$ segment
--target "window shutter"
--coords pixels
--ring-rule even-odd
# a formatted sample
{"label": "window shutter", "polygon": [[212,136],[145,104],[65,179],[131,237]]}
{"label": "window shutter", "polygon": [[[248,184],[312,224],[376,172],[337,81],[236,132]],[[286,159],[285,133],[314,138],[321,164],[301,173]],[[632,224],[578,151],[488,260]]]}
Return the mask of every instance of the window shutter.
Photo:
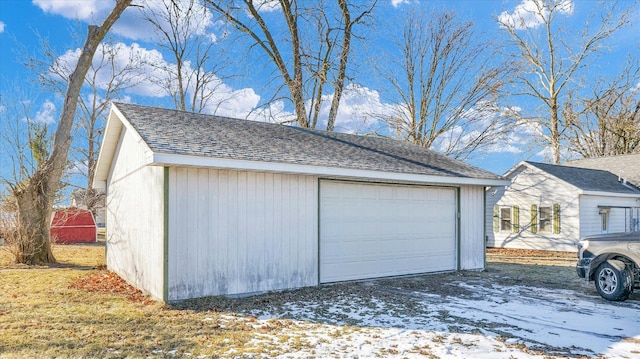
{"label": "window shutter", "polygon": [[553,233],[558,235],[561,231],[561,226],[560,205],[558,204],[554,204],[553,207]]}
{"label": "window shutter", "polygon": [[499,232],[500,228],[500,221],[499,212],[499,208],[496,204],[493,209],[493,230],[495,233]]}
{"label": "window shutter", "polygon": [[538,225],[538,212],[537,205],[533,204],[532,206],[531,204],[531,221],[530,228],[532,233],[535,234],[537,233]]}
{"label": "window shutter", "polygon": [[518,233],[519,231],[519,207],[517,206],[513,206],[512,209],[513,233]]}

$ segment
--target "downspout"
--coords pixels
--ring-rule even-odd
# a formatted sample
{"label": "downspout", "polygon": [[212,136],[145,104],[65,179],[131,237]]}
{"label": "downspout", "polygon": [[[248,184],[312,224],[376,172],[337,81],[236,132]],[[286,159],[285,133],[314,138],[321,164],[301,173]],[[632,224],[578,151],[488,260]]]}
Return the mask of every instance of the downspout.
{"label": "downspout", "polygon": [[317,254],[316,258],[317,262],[317,286],[321,285],[321,265],[320,261],[321,255],[321,200],[321,180],[318,176],[317,183],[317,241]]}
{"label": "downspout", "polygon": [[169,257],[168,253],[169,247],[169,168],[164,166],[163,171],[163,278],[162,299],[166,304],[168,301],[168,267]]}
{"label": "downspout", "polygon": [[461,188],[457,186],[456,205],[456,263],[456,271],[460,271],[461,269],[461,223]]}
{"label": "downspout", "polygon": [[488,240],[487,231],[487,205],[486,207],[487,201],[487,186],[483,187],[483,252],[482,250],[483,256],[483,264],[482,271],[486,271],[487,261],[486,253],[487,247],[487,238]]}

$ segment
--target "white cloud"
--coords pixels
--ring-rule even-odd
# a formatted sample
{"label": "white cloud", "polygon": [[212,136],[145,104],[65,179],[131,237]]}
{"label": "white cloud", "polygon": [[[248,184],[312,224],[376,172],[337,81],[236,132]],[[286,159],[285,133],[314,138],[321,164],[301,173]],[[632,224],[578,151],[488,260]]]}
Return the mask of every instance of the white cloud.
{"label": "white cloud", "polygon": [[42,105],[40,110],[37,111],[34,117],[34,121],[38,123],[47,124],[51,124],[56,121],[55,116],[56,112],[56,108],[54,103],[48,100],[46,100]]}
{"label": "white cloud", "polygon": [[[381,100],[379,92],[356,84],[350,84],[344,87],[335,123],[335,131],[347,133],[362,134],[372,132],[378,132],[382,129],[386,132],[386,125],[374,116],[381,113],[389,113],[392,109],[392,105],[384,104]],[[319,114],[319,123],[322,125],[317,128],[325,128],[330,110],[331,102],[333,98],[333,94],[323,96],[322,103]]]}
{"label": "white cloud", "polygon": [[391,0],[391,5],[396,8],[400,6],[401,5],[406,4],[410,4],[411,2],[411,0]]}
{"label": "white cloud", "polygon": [[96,0],[33,0],[33,4],[41,8],[45,13],[49,13],[59,15],[69,19],[76,19],[87,22],[93,22],[102,21],[107,15],[114,3],[112,1]]}
{"label": "white cloud", "polygon": [[234,90],[230,87],[221,83],[216,88],[211,90],[215,91],[213,98],[209,102],[205,110],[206,113],[236,118],[251,118],[251,112],[256,107],[260,100],[260,97],[253,89],[249,88]]}
{"label": "white cloud", "polygon": [[522,144],[526,144],[526,140],[530,135],[530,127],[522,128],[516,126],[509,131],[505,130],[510,118],[504,116],[505,110],[493,102],[482,102],[460,114],[460,121],[441,135],[434,141],[433,148],[439,152],[450,153],[466,152],[465,148],[479,139],[483,139],[480,145],[473,150],[474,155],[480,153],[522,153]]}
{"label": "white cloud", "polygon": [[[88,76],[96,79],[97,88],[104,90],[112,80],[113,73],[119,74],[115,80],[127,83],[125,92],[130,96],[138,96],[160,98],[168,97],[167,85],[174,94],[177,86],[175,75],[178,67],[173,63],[166,61],[160,52],[153,49],[149,50],[136,43],[129,45],[118,43],[111,45],[102,43],[99,47],[94,57],[93,66],[89,71]],[[248,117],[260,100],[260,96],[256,94],[254,90],[249,88],[235,89],[226,84],[214,74],[208,74],[211,79],[204,93],[214,93],[204,109],[204,113],[243,118]],[[68,51],[59,58],[57,62],[67,76],[75,66],[81,51],[80,48]],[[185,79],[194,78],[196,70],[186,61],[183,65],[183,75]],[[113,67],[99,65],[102,58],[113,56]],[[192,80],[186,90],[189,94],[193,93],[195,84]]]}
{"label": "white cloud", "polygon": [[[217,24],[214,20],[213,14],[198,0],[140,0],[137,8],[133,11],[125,12],[114,26],[114,32],[120,35],[133,40],[156,41],[166,41],[158,32],[154,26],[144,19],[144,13],[155,20],[165,32],[171,33],[171,28],[167,18],[176,18],[175,11],[175,7],[168,1],[174,1],[181,6],[183,14],[186,9],[191,8],[191,15],[187,18],[183,17],[180,21],[180,26],[188,28],[190,36],[204,36],[216,41],[218,37],[216,34],[211,33],[212,29]],[[164,6],[165,1],[170,6]]]}
{"label": "white cloud", "polygon": [[[87,76],[96,78],[97,87],[101,89],[106,89],[113,76],[112,72],[121,75],[116,77],[116,81],[125,81],[134,85],[128,85],[129,92],[145,96],[158,97],[164,96],[160,87],[149,81],[146,81],[151,74],[159,69],[151,65],[158,64],[162,67],[165,63],[161,54],[156,50],[148,50],[141,47],[136,43],[129,45],[123,43],[109,44],[101,43],[96,51],[93,60],[93,65],[90,69]],[[75,65],[81,53],[81,49],[77,49],[69,50],[57,59],[56,63],[62,73],[70,74]],[[110,61],[111,56],[113,59],[113,68],[110,66],[101,66],[101,61]]]}
{"label": "white cloud", "polygon": [[[157,19],[165,30],[168,26],[166,15],[162,14],[164,7],[160,0],[138,0],[135,7],[131,7],[125,10],[112,29],[114,33],[132,40],[159,41],[154,27],[148,22],[144,20],[140,8],[146,12],[158,14]],[[93,24],[98,24],[102,22],[113,8],[115,2],[104,0],[33,0],[33,3],[47,13],[59,15],[69,19],[78,20]],[[193,15],[188,19],[191,35],[204,35],[214,40],[220,36],[210,33],[211,29],[215,24],[212,13],[203,6],[200,1],[194,1]],[[192,0],[164,0],[180,2],[185,8]],[[266,4],[268,9],[273,5]]]}
{"label": "white cloud", "polygon": [[[537,140],[540,138],[542,130],[541,125],[533,121],[522,121],[517,124],[501,139],[502,141],[497,143],[495,147],[490,148],[488,152],[499,153],[517,153],[530,152],[532,148],[538,146]],[[506,114],[514,121],[519,116],[522,111],[522,107],[514,106],[502,108],[502,112]]]}
{"label": "white cloud", "polygon": [[[388,132],[385,124],[374,117],[375,114],[391,111],[392,106],[381,102],[378,91],[354,84],[349,84],[344,88],[335,124],[335,132],[362,134],[373,132]],[[250,89],[244,89],[245,92],[237,91],[233,100],[221,105],[218,114],[258,121],[294,124],[296,120],[295,112],[287,108],[284,101],[275,101],[265,106],[253,109],[248,116],[242,116],[242,112],[228,113],[226,109],[242,104],[248,109],[250,105],[256,106],[259,97]],[[326,129],[327,121],[333,94],[323,96],[318,118],[317,129]],[[307,108],[312,105],[309,99],[306,104]]]}
{"label": "white cloud", "polygon": [[550,12],[550,7],[556,7],[554,11],[569,15],[573,14],[574,4],[573,0],[551,0],[551,4],[544,0],[522,0],[520,4],[515,7],[512,13],[506,11],[502,12],[498,18],[499,23],[518,29],[536,28],[544,23]]}
{"label": "white cloud", "polygon": [[78,175],[85,176],[85,178],[88,174],[88,166],[86,160],[82,161],[73,161],[71,167],[66,169],[66,174],[69,175]]}
{"label": "white cloud", "polygon": [[0,22],[0,33],[3,33],[5,28],[5,23],[1,21]]}
{"label": "white cloud", "polygon": [[284,102],[280,100],[273,102],[266,106],[255,108],[246,117],[246,119],[256,121],[276,123],[294,123],[296,119],[296,116],[294,112],[287,110]]}
{"label": "white cloud", "polygon": [[280,11],[281,7],[279,1],[275,0],[253,0],[253,4],[258,11],[266,13],[271,12]]}

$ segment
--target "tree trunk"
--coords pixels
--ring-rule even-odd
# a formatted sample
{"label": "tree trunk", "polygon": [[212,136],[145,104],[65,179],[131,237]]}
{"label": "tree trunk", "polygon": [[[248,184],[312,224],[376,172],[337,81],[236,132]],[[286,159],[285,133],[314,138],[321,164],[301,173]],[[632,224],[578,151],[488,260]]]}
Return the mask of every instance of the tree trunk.
{"label": "tree trunk", "polygon": [[560,164],[560,141],[559,122],[558,107],[556,97],[551,97],[551,132],[551,142],[553,161],[554,164]]}
{"label": "tree trunk", "polygon": [[36,172],[30,179],[26,187],[19,187],[14,193],[17,203],[19,220],[16,257],[16,262],[32,265],[38,264],[55,262],[55,258],[51,250],[49,230],[53,204],[53,196],[47,195],[50,192],[48,180],[43,176],[43,172]]}
{"label": "tree trunk", "polygon": [[111,27],[133,0],[116,0],[116,5],[100,27],[96,26],[89,26],[86,40],[76,66],[70,77],[62,111],[54,139],[53,151],[48,159],[42,162],[28,180],[26,185],[16,189],[15,193],[17,201],[19,214],[18,231],[21,237],[16,260],[21,263],[32,264],[46,264],[56,261],[51,251],[49,233],[53,202],[63,173],[72,139],[70,135],[76,111],[79,94],[97,47]]}

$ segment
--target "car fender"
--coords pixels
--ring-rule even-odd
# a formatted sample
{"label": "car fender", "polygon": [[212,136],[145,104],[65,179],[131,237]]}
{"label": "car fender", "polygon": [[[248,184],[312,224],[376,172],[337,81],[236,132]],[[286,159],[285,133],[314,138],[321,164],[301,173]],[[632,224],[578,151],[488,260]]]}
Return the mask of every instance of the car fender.
{"label": "car fender", "polygon": [[[630,262],[634,263],[635,261],[627,256],[619,253],[607,253],[596,256],[590,263],[589,266],[588,276],[589,280],[594,280],[594,274],[597,268],[604,262],[610,259],[614,259],[621,260],[626,263]],[[623,268],[617,268],[621,270],[625,268]],[[636,262],[636,266],[640,266],[637,264]]]}

